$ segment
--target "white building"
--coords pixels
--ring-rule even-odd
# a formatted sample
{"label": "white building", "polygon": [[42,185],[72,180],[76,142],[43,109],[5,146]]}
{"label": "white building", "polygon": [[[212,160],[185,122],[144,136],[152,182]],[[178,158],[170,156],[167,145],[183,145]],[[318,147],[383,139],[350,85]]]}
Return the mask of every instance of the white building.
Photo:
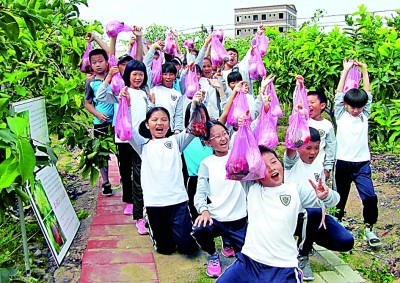
{"label": "white building", "polygon": [[290,4],[291,5],[276,5],[256,7],[238,8],[234,9],[235,17],[234,21],[235,23],[235,35],[243,38],[254,35],[257,31],[258,26],[261,25],[273,27],[278,27],[280,32],[284,32],[292,28],[296,28],[297,22],[297,11],[295,6]]}

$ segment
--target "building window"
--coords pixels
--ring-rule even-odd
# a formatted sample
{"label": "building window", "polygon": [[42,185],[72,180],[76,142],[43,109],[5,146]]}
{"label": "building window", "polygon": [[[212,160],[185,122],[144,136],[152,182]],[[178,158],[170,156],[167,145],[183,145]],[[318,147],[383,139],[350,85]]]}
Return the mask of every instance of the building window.
{"label": "building window", "polygon": [[236,19],[237,22],[241,22],[241,16],[237,16]]}
{"label": "building window", "polygon": [[276,14],[274,12],[273,17],[276,17]]}
{"label": "building window", "polygon": [[262,14],[261,16],[261,20],[266,20],[266,14]]}
{"label": "building window", "polygon": [[279,13],[279,19],[283,19],[284,18],[284,14],[283,13]]}
{"label": "building window", "polygon": [[253,29],[253,34],[256,34],[257,33],[257,29]]}
{"label": "building window", "polygon": [[258,15],[253,15],[253,21],[258,21]]}
{"label": "building window", "polygon": [[241,30],[239,29],[237,30],[236,31],[236,35],[239,35],[237,36],[241,35]]}
{"label": "building window", "polygon": [[284,28],[283,27],[279,27],[279,32],[283,32],[284,30]]}
{"label": "building window", "polygon": [[269,18],[270,17],[273,15],[269,14]]}

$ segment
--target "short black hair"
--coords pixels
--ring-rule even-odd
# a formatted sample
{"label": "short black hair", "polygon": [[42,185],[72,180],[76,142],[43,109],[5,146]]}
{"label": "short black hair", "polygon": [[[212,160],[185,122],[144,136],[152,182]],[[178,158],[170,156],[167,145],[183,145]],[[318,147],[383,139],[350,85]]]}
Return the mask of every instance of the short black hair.
{"label": "short black hair", "polygon": [[313,142],[320,142],[321,140],[320,134],[318,130],[312,127],[309,127],[310,135],[310,141]]}
{"label": "short black hair", "polygon": [[236,53],[238,55],[239,54],[238,50],[232,47],[230,48],[229,49],[228,47],[227,52],[232,51]]}
{"label": "short black hair", "polygon": [[233,83],[231,82],[235,82],[242,81],[243,80],[242,75],[238,72],[232,72],[227,76],[227,80],[228,84]]}
{"label": "short black hair", "polygon": [[204,141],[208,141],[211,138],[210,133],[212,127],[216,125],[220,125],[222,127],[227,131],[228,131],[227,127],[224,124],[217,120],[213,120],[211,121],[207,121],[206,124],[206,133],[203,138]]}
{"label": "short black hair", "polygon": [[174,63],[169,62],[165,62],[167,63],[162,64],[162,73],[172,73],[176,75],[177,73],[177,69]]}
{"label": "short black hair", "polygon": [[142,83],[140,87],[141,88],[147,84],[147,80],[148,80],[147,74],[146,67],[143,62],[138,60],[132,59],[127,64],[125,68],[125,70],[122,76],[126,87],[127,86],[130,87],[130,76],[132,71],[142,71],[144,74],[144,78]]}
{"label": "short black hair", "polygon": [[92,49],[94,50],[90,51],[89,55],[89,59],[91,62],[91,57],[97,55],[103,55],[104,59],[107,61],[109,60],[107,52],[103,49]]}
{"label": "short black hair", "polygon": [[344,102],[348,104],[349,106],[359,108],[364,107],[367,103],[368,99],[368,95],[367,94],[364,90],[360,89],[353,88],[353,89],[348,90],[344,96]]}
{"label": "short black hair", "polygon": [[272,149],[264,146],[260,146],[258,147],[261,154],[262,155],[266,154],[267,153],[272,153],[279,161],[279,158],[275,150]]}
{"label": "short black hair", "polygon": [[119,65],[125,62],[128,62],[132,60],[134,58],[132,57],[128,54],[124,54],[122,55],[118,58],[118,60],[117,64]]}
{"label": "short black hair", "polygon": [[165,62],[172,62],[172,61],[174,58],[174,56],[166,53],[162,54],[164,55],[164,58]]}
{"label": "short black hair", "polygon": [[325,94],[323,92],[319,91],[310,91],[306,94],[309,96],[313,95],[317,96],[320,102],[321,103],[325,103],[326,105],[327,101],[327,98]]}
{"label": "short black hair", "polygon": [[200,65],[197,64],[195,65],[196,73],[200,73],[201,74],[202,73],[202,69],[201,69]]}

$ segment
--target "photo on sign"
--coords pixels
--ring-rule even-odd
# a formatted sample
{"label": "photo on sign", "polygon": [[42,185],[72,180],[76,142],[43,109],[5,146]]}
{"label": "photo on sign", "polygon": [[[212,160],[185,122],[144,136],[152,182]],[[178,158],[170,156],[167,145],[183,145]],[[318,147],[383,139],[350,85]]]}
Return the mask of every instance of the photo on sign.
{"label": "photo on sign", "polygon": [[47,232],[49,236],[49,240],[50,240],[52,245],[55,249],[58,254],[61,250],[63,246],[66,241],[66,239],[55,216],[53,210],[43,221]]}

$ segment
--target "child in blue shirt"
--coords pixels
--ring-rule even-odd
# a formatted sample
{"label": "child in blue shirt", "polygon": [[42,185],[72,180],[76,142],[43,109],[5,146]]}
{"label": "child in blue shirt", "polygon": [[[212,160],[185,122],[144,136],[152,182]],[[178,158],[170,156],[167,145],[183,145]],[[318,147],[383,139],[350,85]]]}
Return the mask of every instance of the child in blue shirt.
{"label": "child in blue shirt", "polygon": [[[97,137],[101,135],[113,135],[112,123],[114,112],[114,105],[106,102],[98,101],[96,97],[97,91],[107,74],[108,58],[107,52],[102,49],[94,49],[89,54],[90,66],[94,73],[94,74],[87,82],[85,86],[85,108],[94,115],[94,136]],[[108,196],[112,196],[112,191],[108,176],[108,160],[106,165],[99,169],[103,180],[102,189],[102,194]],[[118,72],[118,69],[113,69],[114,72]]]}

